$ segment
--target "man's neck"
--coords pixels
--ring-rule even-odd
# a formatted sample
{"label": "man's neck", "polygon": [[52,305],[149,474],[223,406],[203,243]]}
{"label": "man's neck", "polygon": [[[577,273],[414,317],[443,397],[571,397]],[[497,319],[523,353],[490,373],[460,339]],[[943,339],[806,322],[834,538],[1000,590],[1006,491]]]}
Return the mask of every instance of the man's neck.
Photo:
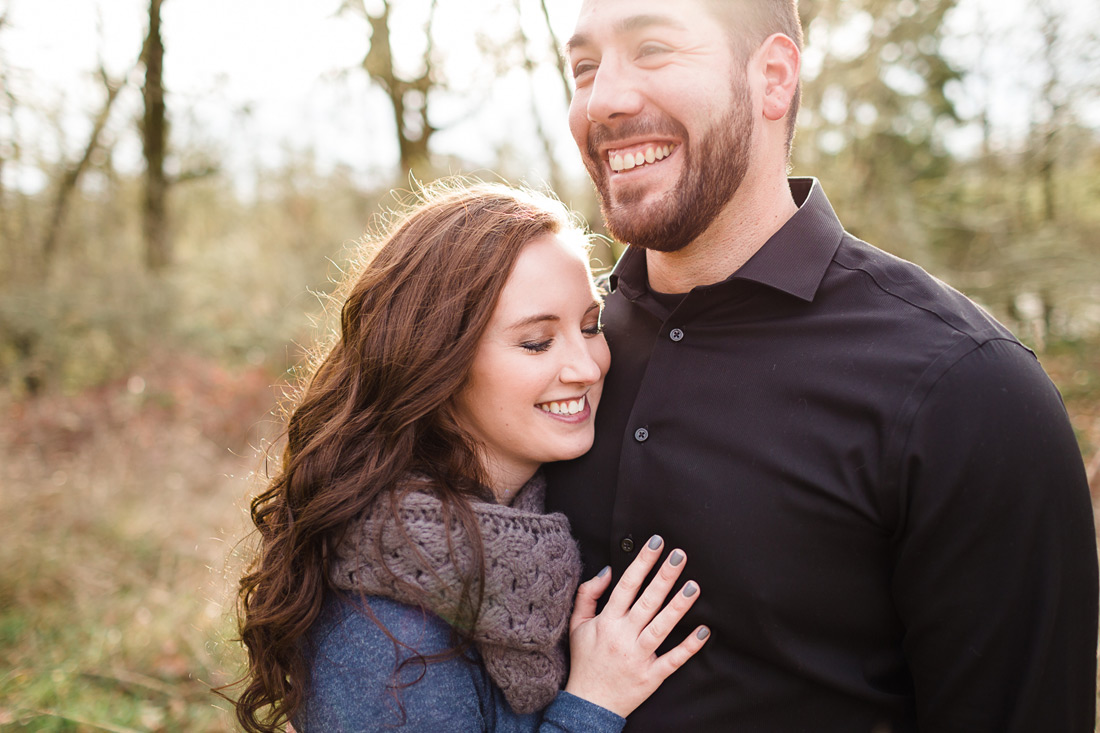
{"label": "man's neck", "polygon": [[768,184],[761,186],[743,185],[707,230],[685,248],[676,252],[664,253],[651,250],[646,251],[649,286],[653,289],[665,293],[686,293],[695,287],[720,282],[734,273],[758,251],[798,210],[784,178],[769,180]]}

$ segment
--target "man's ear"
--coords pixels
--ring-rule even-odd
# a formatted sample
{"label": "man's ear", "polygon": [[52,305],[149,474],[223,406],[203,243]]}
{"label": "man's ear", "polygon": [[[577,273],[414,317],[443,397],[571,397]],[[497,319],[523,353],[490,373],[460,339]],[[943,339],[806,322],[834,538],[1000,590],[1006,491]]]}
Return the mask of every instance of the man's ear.
{"label": "man's ear", "polygon": [[799,79],[800,63],[800,52],[794,41],[784,34],[775,33],[762,43],[758,52],[758,57],[764,73],[763,113],[766,118],[773,121],[780,120],[787,114],[796,91]]}

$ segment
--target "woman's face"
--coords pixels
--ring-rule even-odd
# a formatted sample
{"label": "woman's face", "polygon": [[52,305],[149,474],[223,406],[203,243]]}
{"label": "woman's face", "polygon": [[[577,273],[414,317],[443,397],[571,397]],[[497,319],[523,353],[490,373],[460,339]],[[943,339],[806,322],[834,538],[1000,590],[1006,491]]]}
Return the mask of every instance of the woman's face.
{"label": "woman's face", "polygon": [[460,422],[482,443],[485,469],[498,497],[524,484],[542,462],[577,458],[591,447],[594,436],[593,421],[611,356],[599,326],[600,304],[592,282],[584,253],[557,236],[548,234],[530,241],[521,252],[479,344],[467,384],[456,398]]}

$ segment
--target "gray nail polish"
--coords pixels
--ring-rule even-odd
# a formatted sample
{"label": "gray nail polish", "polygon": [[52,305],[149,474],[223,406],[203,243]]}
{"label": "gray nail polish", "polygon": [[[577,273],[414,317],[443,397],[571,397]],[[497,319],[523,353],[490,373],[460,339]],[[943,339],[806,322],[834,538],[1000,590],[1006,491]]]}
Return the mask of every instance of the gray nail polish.
{"label": "gray nail polish", "polygon": [[698,591],[698,587],[692,582],[689,582],[685,587],[682,594],[686,597],[691,597]]}
{"label": "gray nail polish", "polygon": [[655,550],[659,548],[663,542],[662,538],[658,535],[654,535],[649,541],[648,545],[650,549]]}
{"label": "gray nail polish", "polygon": [[674,567],[679,565],[683,560],[684,556],[681,552],[677,550],[672,553],[669,558],[669,563]]}
{"label": "gray nail polish", "polygon": [[697,633],[697,638],[700,640],[704,640],[710,636],[710,630],[706,627],[701,627]]}
{"label": "gray nail polish", "polygon": [[601,578],[605,576],[610,570],[610,566],[605,566],[604,568],[600,570],[596,577]]}

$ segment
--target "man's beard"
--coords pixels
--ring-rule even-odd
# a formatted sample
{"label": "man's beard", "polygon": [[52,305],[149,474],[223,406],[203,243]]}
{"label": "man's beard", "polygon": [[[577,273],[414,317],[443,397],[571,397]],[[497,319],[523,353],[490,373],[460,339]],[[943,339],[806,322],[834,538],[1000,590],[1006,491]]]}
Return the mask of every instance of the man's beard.
{"label": "man's beard", "polygon": [[[688,142],[687,130],[673,119],[635,119],[612,131],[604,126],[596,126],[589,136],[586,165],[600,196],[601,208],[609,233],[618,241],[661,252],[675,252],[687,246],[708,228],[737,191],[747,174],[753,124],[748,86],[743,82],[735,85],[729,110],[712,128],[700,134],[699,139]],[[628,192],[613,199],[610,187],[609,172],[596,151],[601,143],[651,134],[659,138],[663,133],[671,134],[683,141],[677,152],[684,157],[681,177],[673,189],[652,205],[641,206],[644,191]]]}

